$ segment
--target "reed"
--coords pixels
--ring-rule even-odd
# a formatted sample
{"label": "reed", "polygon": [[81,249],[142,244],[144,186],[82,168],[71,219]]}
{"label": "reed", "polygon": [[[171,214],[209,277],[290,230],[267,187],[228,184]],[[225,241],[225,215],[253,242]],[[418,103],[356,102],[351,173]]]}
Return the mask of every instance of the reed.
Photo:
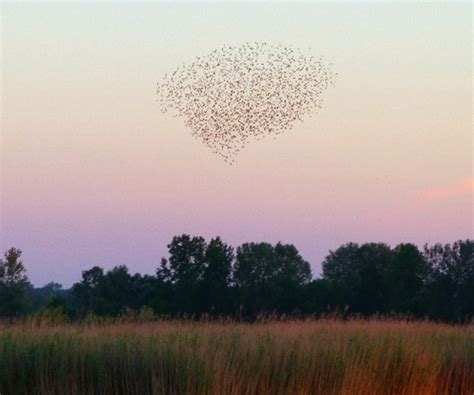
{"label": "reed", "polygon": [[214,322],[175,320],[65,324],[25,322],[2,326],[0,330],[0,391],[1,395],[12,394],[417,394],[474,394],[474,329],[473,325],[453,326],[428,322],[411,322],[392,320],[321,320],[264,321],[251,324],[226,321]]}

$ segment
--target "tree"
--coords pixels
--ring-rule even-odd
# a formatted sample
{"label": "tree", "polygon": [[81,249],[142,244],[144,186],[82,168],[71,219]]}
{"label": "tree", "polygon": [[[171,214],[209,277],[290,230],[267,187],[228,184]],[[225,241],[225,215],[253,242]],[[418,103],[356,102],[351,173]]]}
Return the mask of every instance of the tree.
{"label": "tree", "polygon": [[171,282],[177,284],[194,286],[203,278],[206,243],[203,237],[191,237],[185,234],[185,235],[174,237],[172,241],[168,246],[170,256],[168,261],[170,277]]}
{"label": "tree", "polygon": [[304,260],[294,246],[279,243],[274,247],[268,243],[245,243],[237,249],[236,261],[234,271],[234,279],[238,292],[242,312],[248,316],[255,316],[260,313],[269,313],[274,311],[291,312],[298,307],[297,302],[300,298],[303,287],[311,278],[311,272],[309,264]]}
{"label": "tree", "polygon": [[359,245],[355,243],[348,243],[341,246],[334,251],[330,250],[322,265],[324,278],[335,281],[349,282],[355,279],[352,277],[355,275],[358,259]]}
{"label": "tree", "polygon": [[130,275],[126,266],[120,265],[107,272],[103,278],[101,293],[101,297],[103,301],[105,314],[111,316],[117,316],[127,308],[133,308],[136,297],[133,291],[132,276]]}
{"label": "tree", "polygon": [[452,249],[457,268],[455,279],[457,287],[455,298],[458,309],[457,308],[458,319],[463,322],[470,320],[474,317],[474,240],[461,240],[454,243]]}
{"label": "tree", "polygon": [[323,278],[319,278],[308,283],[304,288],[304,296],[301,305],[302,313],[319,316],[326,313],[335,313],[333,312],[343,313],[345,308],[344,289],[340,283]]}
{"label": "tree", "polygon": [[30,288],[28,291],[31,302],[32,307],[35,311],[48,302],[52,298],[56,296],[61,296],[66,299],[67,290],[63,290],[61,284],[54,282],[50,282],[42,287],[36,288]]}
{"label": "tree", "polygon": [[204,311],[202,301],[200,298],[200,286],[204,276],[205,268],[205,257],[207,245],[203,237],[193,237],[186,234],[179,236],[175,236],[172,241],[168,246],[169,254],[169,260],[162,259],[161,266],[157,271],[158,279],[170,285],[174,295],[172,310],[177,313],[185,313],[198,314]]}
{"label": "tree", "polygon": [[271,278],[275,270],[273,251],[273,247],[268,243],[246,243],[237,248],[236,259],[233,277],[237,288],[241,313],[248,316],[255,316],[261,312],[270,312],[275,307],[271,300]]}
{"label": "tree", "polygon": [[429,269],[429,273],[426,280],[423,303],[425,304],[427,313],[431,318],[452,321],[463,322],[474,317],[474,240],[465,240],[446,245],[436,244],[430,247],[425,246],[424,251],[424,256],[427,262]]}
{"label": "tree", "polygon": [[[123,265],[114,267],[105,273],[103,269],[96,266],[83,272],[82,277],[82,281],[73,285],[72,292],[75,306],[79,315],[84,315],[88,313],[93,313],[98,315],[117,316],[124,312],[127,309],[138,310],[152,300],[155,296],[156,278],[151,276],[142,276],[138,274],[130,275],[127,267]],[[155,298],[153,302],[157,302]]]}
{"label": "tree", "polygon": [[294,245],[290,244],[283,244],[279,242],[274,247],[274,252],[276,264],[276,271],[274,274],[274,281],[277,289],[275,302],[282,313],[290,313],[300,309],[302,302],[303,290],[303,286],[307,284],[312,278],[311,268],[308,262],[304,260]]}
{"label": "tree", "polygon": [[171,297],[167,292],[167,284],[163,283],[160,279],[155,276],[147,275],[141,275],[137,273],[131,277],[131,284],[133,299],[130,305],[134,310],[138,310],[144,307],[150,308],[155,314],[160,314],[169,313],[169,301]]}
{"label": "tree", "polygon": [[74,284],[72,288],[72,293],[75,306],[79,315],[84,315],[90,313],[101,315],[106,313],[105,305],[102,294],[103,293],[104,277],[104,273],[103,269],[95,265],[93,268],[82,272],[82,278],[81,282]]}
{"label": "tree", "polygon": [[26,274],[26,270],[21,259],[22,251],[16,248],[12,248],[4,253],[4,260],[0,259],[0,315],[5,316],[13,316],[18,315],[26,311],[28,305],[27,292],[31,285]]}
{"label": "tree", "polygon": [[398,313],[452,322],[466,322],[474,318],[474,240],[461,240],[452,244],[425,246],[423,253],[414,244],[404,243],[392,249],[383,243],[345,244],[330,252],[323,262],[323,277],[312,281],[310,266],[292,244],[246,243],[238,247],[234,256],[234,249],[217,237],[207,242],[203,237],[183,235],[174,238],[168,246],[169,259],[163,258],[155,276],[150,275],[130,274],[126,266],[117,266],[106,272],[97,266],[82,272],[82,279],[69,290],[63,290],[59,283],[50,283],[43,287],[33,289],[28,280],[19,249],[11,248],[0,261],[0,316],[15,316],[31,310],[80,317],[90,313],[99,315],[116,316],[129,309],[136,311],[145,308],[159,314],[190,314],[198,316],[202,314],[223,315],[238,313],[243,317],[252,319],[262,313],[289,314],[299,312],[318,315],[334,312],[360,313],[369,316],[373,314]]}
{"label": "tree", "polygon": [[204,259],[204,270],[201,285],[201,293],[203,300],[205,311],[210,313],[227,314],[231,313],[232,305],[230,291],[229,287],[231,279],[233,259],[234,260],[233,248],[217,237],[211,240],[207,246]]}
{"label": "tree", "polygon": [[386,280],[389,296],[389,310],[397,313],[421,315],[422,309],[420,297],[424,285],[424,281],[428,273],[428,266],[422,254],[416,245],[410,244],[399,244],[393,251],[393,258],[390,264]]}
{"label": "tree", "polygon": [[323,279],[328,280],[330,283],[325,285],[325,289],[334,288],[341,290],[337,299],[332,298],[331,308],[346,311],[349,307],[354,310],[353,304],[357,297],[361,284],[360,274],[358,270],[359,254],[359,245],[355,243],[348,243],[341,246],[334,251],[330,250],[328,255],[324,260],[322,264],[323,274]]}
{"label": "tree", "polygon": [[335,282],[344,290],[343,300],[349,312],[360,313],[367,315],[378,313],[384,313],[387,309],[387,289],[386,285],[387,271],[390,265],[393,255],[390,247],[382,243],[367,243],[360,246],[354,243],[350,243],[340,247],[335,251],[330,251],[330,253],[323,263],[323,277]]}

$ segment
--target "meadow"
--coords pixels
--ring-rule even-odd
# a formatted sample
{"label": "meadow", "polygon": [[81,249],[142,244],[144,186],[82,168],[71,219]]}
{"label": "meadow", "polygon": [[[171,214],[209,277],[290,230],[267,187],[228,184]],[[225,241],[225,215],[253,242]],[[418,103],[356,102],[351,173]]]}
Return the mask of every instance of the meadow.
{"label": "meadow", "polygon": [[64,324],[55,325],[46,322],[24,322],[2,326],[0,333],[0,394],[9,394],[370,394],[472,394],[474,390],[474,329],[473,325],[455,326],[425,322],[412,322],[389,320],[354,320],[344,321],[323,319],[319,320],[262,321],[257,323],[215,322],[197,322],[182,320],[165,320],[141,322],[119,321],[100,323]]}

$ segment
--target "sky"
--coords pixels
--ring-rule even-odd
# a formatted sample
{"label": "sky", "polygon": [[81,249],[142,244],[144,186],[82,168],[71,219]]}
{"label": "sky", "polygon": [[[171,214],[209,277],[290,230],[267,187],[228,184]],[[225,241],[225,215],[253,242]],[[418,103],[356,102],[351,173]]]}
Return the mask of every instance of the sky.
{"label": "sky", "polygon": [[[448,242],[473,237],[472,106],[472,5],[468,3],[145,3],[3,3],[2,7],[1,164],[1,189],[0,246],[3,251],[13,246],[21,249],[29,278],[37,287],[53,280],[67,287],[80,280],[81,272],[97,264],[107,269],[125,263],[131,272],[154,273],[173,235],[187,233],[208,238],[218,235],[234,246],[249,241],[294,243],[318,275],[326,253],[347,242],[423,243]],[[176,67],[223,45],[237,45],[249,41],[290,44],[333,63],[338,75],[336,85],[324,93],[322,110],[276,139],[266,139],[250,144],[230,167],[192,136],[181,120],[160,112],[155,92],[157,82]]]}

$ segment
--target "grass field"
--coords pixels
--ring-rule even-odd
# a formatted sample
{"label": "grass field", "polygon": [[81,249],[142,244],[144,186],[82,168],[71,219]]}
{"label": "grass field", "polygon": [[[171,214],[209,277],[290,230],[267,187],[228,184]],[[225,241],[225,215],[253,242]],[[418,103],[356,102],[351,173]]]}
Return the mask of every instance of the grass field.
{"label": "grass field", "polygon": [[308,320],[304,321],[272,321],[253,324],[179,321],[119,322],[104,324],[56,325],[24,323],[3,326],[0,330],[0,394],[294,394],[474,394],[474,326],[457,327],[431,323],[375,320],[367,321]]}

